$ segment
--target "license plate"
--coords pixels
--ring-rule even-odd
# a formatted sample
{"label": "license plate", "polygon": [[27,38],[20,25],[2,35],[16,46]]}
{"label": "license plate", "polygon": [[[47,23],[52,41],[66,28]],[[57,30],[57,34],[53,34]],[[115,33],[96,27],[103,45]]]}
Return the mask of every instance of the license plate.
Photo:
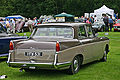
{"label": "license plate", "polygon": [[42,56],[42,52],[25,52],[24,55],[27,56]]}

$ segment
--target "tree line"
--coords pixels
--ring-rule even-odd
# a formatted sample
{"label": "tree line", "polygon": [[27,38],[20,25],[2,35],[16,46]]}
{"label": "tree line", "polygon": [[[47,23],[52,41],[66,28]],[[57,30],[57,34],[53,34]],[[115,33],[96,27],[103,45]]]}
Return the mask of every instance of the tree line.
{"label": "tree line", "polygon": [[110,8],[115,10],[115,13],[120,13],[120,1],[118,0],[0,0],[0,17],[4,17],[10,15],[16,15],[18,14],[26,17],[30,17],[32,18],[36,16],[37,17],[39,17],[41,15],[54,15],[64,12],[75,15],[76,16],[80,16],[84,15],[85,12],[90,13],[104,5],[105,5]]}

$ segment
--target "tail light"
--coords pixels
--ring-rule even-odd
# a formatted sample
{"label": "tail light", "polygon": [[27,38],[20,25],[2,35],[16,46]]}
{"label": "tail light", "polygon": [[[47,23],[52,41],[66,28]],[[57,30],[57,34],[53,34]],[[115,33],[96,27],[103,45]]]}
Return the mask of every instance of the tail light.
{"label": "tail light", "polygon": [[56,52],[59,52],[60,50],[60,46],[58,41],[56,44]]}
{"label": "tail light", "polygon": [[9,49],[12,50],[14,49],[13,43],[14,42],[10,41]]}

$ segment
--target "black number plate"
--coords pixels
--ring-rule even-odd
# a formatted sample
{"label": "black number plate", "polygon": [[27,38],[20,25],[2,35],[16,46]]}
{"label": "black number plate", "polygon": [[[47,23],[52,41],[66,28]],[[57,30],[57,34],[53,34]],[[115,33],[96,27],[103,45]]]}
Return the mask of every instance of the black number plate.
{"label": "black number plate", "polygon": [[27,56],[42,56],[42,52],[25,52],[24,55]]}

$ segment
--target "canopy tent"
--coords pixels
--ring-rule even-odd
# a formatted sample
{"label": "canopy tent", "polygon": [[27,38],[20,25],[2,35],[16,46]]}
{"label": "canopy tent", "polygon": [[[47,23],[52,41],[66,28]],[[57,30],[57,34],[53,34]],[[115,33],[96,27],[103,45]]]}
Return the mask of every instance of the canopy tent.
{"label": "canopy tent", "polygon": [[24,19],[24,17],[20,15],[15,15],[11,16],[4,17],[6,18],[4,19],[14,19],[12,18],[19,19]]}
{"label": "canopy tent", "polygon": [[68,14],[63,12],[63,13],[56,15],[55,16],[57,21],[60,22],[74,22],[74,15]]}
{"label": "canopy tent", "polygon": [[110,9],[104,5],[100,8],[93,11],[95,12],[93,13],[98,14],[102,14],[100,15],[104,14],[108,14],[114,16],[114,10]]}
{"label": "canopy tent", "polygon": [[68,14],[63,12],[63,13],[56,15],[54,16],[57,17],[74,17],[74,15]]}
{"label": "canopy tent", "polygon": [[22,17],[5,17],[5,19],[14,19],[12,18],[18,19],[22,19]]}

